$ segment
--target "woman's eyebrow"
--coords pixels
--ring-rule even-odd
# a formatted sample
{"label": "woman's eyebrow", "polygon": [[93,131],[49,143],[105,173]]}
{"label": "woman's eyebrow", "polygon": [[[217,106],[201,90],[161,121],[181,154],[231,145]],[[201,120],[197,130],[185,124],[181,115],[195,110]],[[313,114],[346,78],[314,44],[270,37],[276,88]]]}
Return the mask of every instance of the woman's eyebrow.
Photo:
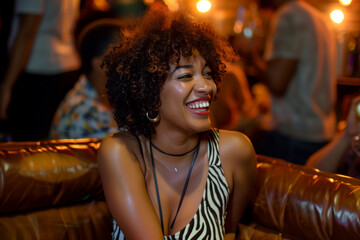
{"label": "woman's eyebrow", "polygon": [[175,69],[171,72],[171,75],[176,71],[179,69],[184,68],[188,69],[193,68],[193,65],[177,65]]}

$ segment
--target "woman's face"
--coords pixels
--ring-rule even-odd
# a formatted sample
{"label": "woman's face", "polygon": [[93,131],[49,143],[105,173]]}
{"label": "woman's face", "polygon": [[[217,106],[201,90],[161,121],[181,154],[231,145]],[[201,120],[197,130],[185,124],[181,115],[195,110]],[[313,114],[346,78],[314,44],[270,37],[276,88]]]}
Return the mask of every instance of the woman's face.
{"label": "woman's face", "polygon": [[181,57],[179,63],[175,65],[170,64],[170,71],[161,91],[160,96],[162,103],[160,107],[159,112],[161,118],[160,125],[181,131],[192,132],[199,132],[206,131],[210,126],[210,121],[209,116],[210,112],[209,107],[211,100],[216,94],[216,86],[212,78],[211,71],[207,65],[205,60],[196,50],[192,56],[187,58]]}

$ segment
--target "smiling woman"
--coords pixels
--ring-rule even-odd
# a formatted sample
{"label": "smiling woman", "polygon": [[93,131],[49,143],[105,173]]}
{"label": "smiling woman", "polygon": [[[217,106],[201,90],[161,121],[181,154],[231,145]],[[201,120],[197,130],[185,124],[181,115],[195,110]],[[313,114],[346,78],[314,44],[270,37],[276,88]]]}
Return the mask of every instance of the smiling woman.
{"label": "smiling woman", "polygon": [[[212,78],[210,69],[206,64],[205,59],[199,54],[197,50],[195,50],[192,56],[186,58],[181,56],[178,64],[170,64],[170,73],[165,82],[162,90],[160,94],[160,100],[162,104],[159,108],[159,114],[164,122],[172,124],[178,128],[188,128],[182,130],[187,131],[202,132],[207,130],[210,126],[209,117],[209,103],[216,94],[216,86]],[[158,124],[157,129],[163,128],[164,124]],[[166,127],[169,127],[167,123]]]}
{"label": "smiling woman", "polygon": [[249,193],[252,186],[256,167],[255,153],[249,140],[240,133],[210,129],[210,106],[217,92],[217,87],[226,67],[222,59],[229,61],[235,58],[229,45],[213,32],[210,26],[184,13],[171,13],[161,5],[155,5],[135,28],[127,29],[124,33],[124,40],[111,47],[103,58],[108,77],[107,90],[108,98],[114,109],[115,118],[119,126],[125,130],[105,139],[98,153],[98,160],[103,187],[108,205],[114,219],[113,226],[113,239],[152,239],[234,239],[239,220],[246,205]]}

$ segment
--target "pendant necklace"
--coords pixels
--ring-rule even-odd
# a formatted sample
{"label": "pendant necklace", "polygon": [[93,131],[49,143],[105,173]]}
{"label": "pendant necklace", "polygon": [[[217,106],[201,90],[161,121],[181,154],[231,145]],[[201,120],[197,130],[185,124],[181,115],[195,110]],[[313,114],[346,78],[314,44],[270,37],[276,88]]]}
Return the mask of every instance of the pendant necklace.
{"label": "pendant necklace", "polygon": [[[196,157],[197,157],[200,144],[200,136],[199,134],[199,139],[197,145],[192,149],[191,150],[181,154],[169,154],[161,150],[153,144],[152,145],[151,138],[150,139],[150,147],[149,145],[153,172],[154,179],[156,191],[158,205],[161,224],[163,234],[164,236],[164,227],[162,211],[160,199],[160,197],[158,185],[155,168],[155,164],[153,155],[152,148],[153,147],[159,151],[167,155],[174,156],[183,156],[189,153],[195,149],[194,155],[191,163],[182,192],[178,206],[175,216],[173,220],[170,225],[169,234],[169,235],[172,234],[173,227],[178,214],[184,198],[186,192],[190,177]],[[177,168],[175,168],[176,173],[177,172]]]}
{"label": "pendant necklace", "polygon": [[[196,144],[193,148],[186,152],[179,154],[174,154],[168,153],[162,150],[150,141],[151,146],[155,148],[158,151],[166,155],[174,157],[179,157],[184,156],[189,153],[195,150],[198,144]],[[179,172],[178,171],[177,167],[174,168],[175,173]]]}

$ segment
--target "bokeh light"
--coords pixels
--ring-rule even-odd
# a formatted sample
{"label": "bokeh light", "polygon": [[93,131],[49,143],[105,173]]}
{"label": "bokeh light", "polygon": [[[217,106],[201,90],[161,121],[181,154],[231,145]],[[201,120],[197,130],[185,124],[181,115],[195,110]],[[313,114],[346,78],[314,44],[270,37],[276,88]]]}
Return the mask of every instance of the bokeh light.
{"label": "bokeh light", "polygon": [[253,36],[253,32],[251,28],[245,28],[243,32],[244,32],[244,36],[247,38],[252,38]]}
{"label": "bokeh light", "polygon": [[342,5],[347,6],[351,4],[352,0],[339,0],[339,1]]}
{"label": "bokeh light", "polygon": [[169,10],[174,12],[178,10],[179,8],[179,4],[177,0],[164,0],[165,4],[168,6]]}
{"label": "bokeh light", "polygon": [[337,9],[335,10],[334,10],[330,13],[330,17],[332,20],[334,22],[339,24],[340,23],[344,20],[344,15],[342,11]]}
{"label": "bokeh light", "polygon": [[211,3],[207,0],[201,0],[197,2],[196,6],[198,11],[204,13],[209,11],[211,7]]}
{"label": "bokeh light", "polygon": [[233,29],[236,34],[242,33],[241,32],[243,28],[243,21],[239,20],[236,20],[234,25],[234,29]]}

